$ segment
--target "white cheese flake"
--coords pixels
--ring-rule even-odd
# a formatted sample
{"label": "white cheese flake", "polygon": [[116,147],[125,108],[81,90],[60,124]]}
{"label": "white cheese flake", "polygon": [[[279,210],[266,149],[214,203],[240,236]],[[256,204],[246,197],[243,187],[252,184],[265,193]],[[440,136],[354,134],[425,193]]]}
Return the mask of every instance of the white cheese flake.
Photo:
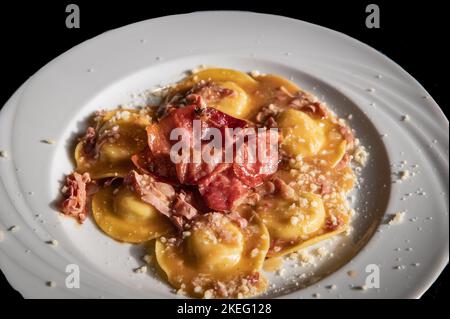
{"label": "white cheese flake", "polygon": [[251,252],[250,254],[252,258],[254,258],[258,256],[259,254],[259,250],[258,248],[254,248]]}
{"label": "white cheese flake", "polygon": [[47,245],[48,244],[54,247],[58,246],[59,242],[56,240],[55,239],[47,241]]}
{"label": "white cheese flake", "polygon": [[326,287],[331,290],[336,290],[337,289],[337,285],[333,284]]}
{"label": "white cheese flake", "polygon": [[408,170],[403,170],[405,171],[401,171],[400,174],[400,179],[403,181],[407,180],[410,176],[410,171]]}
{"label": "white cheese flake", "polygon": [[139,267],[134,270],[135,274],[136,273],[142,274],[147,272],[147,266],[144,265],[144,266]]}
{"label": "white cheese flake", "polygon": [[360,165],[364,167],[367,163],[369,155],[364,146],[358,146],[355,150],[353,156],[354,160]]}
{"label": "white cheese flake", "polygon": [[205,299],[211,299],[213,296],[213,290],[211,289],[209,289],[205,291],[203,297]]}
{"label": "white cheese flake", "polygon": [[54,144],[57,142],[53,139],[45,139],[41,140],[42,143],[52,145],[50,144]]}
{"label": "white cheese flake", "polygon": [[315,252],[318,257],[322,258],[328,255],[329,251],[324,247],[322,247],[318,248]]}
{"label": "white cheese flake", "polygon": [[297,225],[299,221],[299,218],[296,216],[292,216],[290,219],[290,223],[293,225]]}
{"label": "white cheese flake", "polygon": [[151,255],[147,254],[143,256],[142,259],[148,264],[150,264],[152,262],[153,258]]}
{"label": "white cheese flake", "polygon": [[184,231],[182,234],[183,238],[189,237],[191,234],[191,232],[189,231]]}
{"label": "white cheese flake", "polygon": [[257,77],[261,75],[261,73],[257,70],[252,70],[250,73],[251,76],[253,77]]}
{"label": "white cheese flake", "polygon": [[355,286],[354,289],[362,291],[364,291],[368,289],[366,285],[362,285],[360,286]]}
{"label": "white cheese flake", "polygon": [[14,233],[19,231],[20,230],[20,226],[16,225],[14,225],[10,227],[9,230],[10,232]]}
{"label": "white cheese flake", "polygon": [[405,213],[406,212],[396,212],[393,217],[389,222],[388,224],[391,225],[399,224],[403,221]]}
{"label": "white cheese flake", "polygon": [[195,286],[194,288],[194,292],[199,294],[203,292],[203,288],[200,286]]}
{"label": "white cheese flake", "polygon": [[286,270],[283,268],[282,268],[277,271],[277,275],[281,277],[284,277],[286,273]]}

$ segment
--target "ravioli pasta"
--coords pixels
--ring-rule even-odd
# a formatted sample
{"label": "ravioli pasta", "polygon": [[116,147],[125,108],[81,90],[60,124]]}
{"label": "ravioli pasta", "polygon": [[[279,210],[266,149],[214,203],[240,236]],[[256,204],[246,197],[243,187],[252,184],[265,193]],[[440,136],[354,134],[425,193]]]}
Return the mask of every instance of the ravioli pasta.
{"label": "ravioli pasta", "polygon": [[164,236],[156,241],[156,257],[159,265],[167,276],[170,283],[175,287],[185,293],[198,297],[203,297],[208,290],[213,295],[220,294],[219,297],[227,297],[250,296],[263,292],[267,287],[267,280],[259,280],[248,285],[242,283],[251,280],[255,276],[259,276],[258,271],[262,266],[269,247],[269,235],[266,228],[257,217],[252,218],[250,224],[243,229],[236,225],[225,215],[218,213],[207,213],[196,220],[180,244],[175,241],[168,241]]}
{"label": "ravioli pasta", "polygon": [[[262,266],[272,258],[285,256],[348,230],[352,214],[346,195],[355,187],[355,176],[351,161],[357,142],[347,124],[316,98],[283,77],[255,72],[249,74],[230,69],[207,68],[198,70],[181,81],[163,90],[161,104],[129,109],[122,108],[98,112],[87,131],[75,148],[76,169],[66,180],[62,210],[64,214],[75,217],[82,223],[90,212],[95,223],[106,235],[120,242],[131,243],[154,243],[154,260],[156,267],[179,294],[201,298],[236,298],[256,296],[265,292],[269,285]],[[279,158],[253,164],[248,162],[217,164],[177,164],[172,162],[169,151],[174,143],[170,138],[170,132],[175,128],[185,128],[191,133],[193,119],[202,120],[202,129],[249,128],[277,128],[279,135]]]}
{"label": "ravioli pasta", "polygon": [[94,219],[98,226],[109,236],[119,241],[131,243],[139,243],[148,241],[173,231],[173,225],[152,206],[140,200],[140,198],[126,187],[122,186],[115,188],[108,186],[102,188],[93,196],[92,205],[92,210]]}
{"label": "ravioli pasta", "polygon": [[[97,179],[112,177],[124,177],[133,167],[131,160],[131,156],[138,153],[146,147],[147,143],[147,137],[145,128],[151,123],[151,115],[147,112],[141,112],[131,109],[118,109],[95,116],[97,129],[94,137],[94,141],[84,139],[77,144],[75,151],[75,158],[78,172],[83,173],[88,172],[92,178]],[[92,154],[87,154],[86,148],[95,148],[89,150]],[[87,145],[88,143],[96,145]]]}

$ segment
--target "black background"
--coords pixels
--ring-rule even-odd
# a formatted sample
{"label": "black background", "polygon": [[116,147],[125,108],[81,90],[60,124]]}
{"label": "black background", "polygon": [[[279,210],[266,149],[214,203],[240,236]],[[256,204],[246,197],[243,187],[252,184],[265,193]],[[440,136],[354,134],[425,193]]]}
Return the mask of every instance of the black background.
{"label": "black background", "polygon": [[[138,21],[161,16],[203,10],[241,10],[277,14],[307,21],[336,30],[362,41],[380,51],[395,61],[419,81],[443,109],[449,103],[446,88],[448,81],[443,79],[448,73],[448,48],[444,45],[448,40],[448,12],[443,5],[444,1],[390,1],[298,1],[293,5],[279,1],[261,2],[248,2],[242,1],[235,3],[231,1],[217,2],[186,1],[185,3],[177,3],[173,1],[94,1],[49,1],[17,2],[0,5],[1,90],[0,108],[24,81],[52,59],[74,46],[103,32]],[[443,299],[449,292],[447,268],[438,280],[423,297],[427,299]],[[365,25],[365,7],[371,3],[379,4],[381,14],[381,29],[368,29]],[[70,2],[80,6],[81,29],[66,29],[65,24],[66,15],[65,8]],[[19,294],[11,288],[0,272],[0,296],[20,298]]]}

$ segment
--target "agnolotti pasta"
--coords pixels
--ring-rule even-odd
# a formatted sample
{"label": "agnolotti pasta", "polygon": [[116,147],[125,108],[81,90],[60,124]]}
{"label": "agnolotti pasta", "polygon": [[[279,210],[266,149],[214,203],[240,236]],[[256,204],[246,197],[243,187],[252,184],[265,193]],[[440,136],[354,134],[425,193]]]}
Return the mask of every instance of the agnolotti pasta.
{"label": "agnolotti pasta", "polygon": [[[269,287],[263,265],[275,259],[300,250],[348,230],[352,214],[346,195],[355,187],[355,175],[351,164],[352,154],[356,145],[352,130],[320,101],[283,77],[253,72],[249,74],[229,69],[207,68],[198,70],[181,81],[163,90],[162,102],[158,105],[127,109],[121,108],[97,113],[95,121],[75,148],[76,170],[67,177],[61,211],[83,222],[90,213],[98,227],[108,236],[120,242],[131,243],[151,243],[153,259],[158,269],[179,294],[201,298],[232,298],[251,297],[264,293]],[[177,141],[171,140],[171,132],[182,127],[188,136],[194,136],[194,120],[201,121],[201,137],[213,130],[224,132],[228,129],[268,129],[258,135],[267,145],[275,143],[279,154],[266,153],[269,159],[250,161],[247,152],[238,162],[234,156],[231,162],[173,162],[170,151]],[[270,129],[278,131],[278,139],[271,139]],[[250,139],[244,140],[243,145],[248,152]],[[205,151],[207,142],[200,141],[201,150]],[[231,139],[232,146],[237,148],[236,139]]]}

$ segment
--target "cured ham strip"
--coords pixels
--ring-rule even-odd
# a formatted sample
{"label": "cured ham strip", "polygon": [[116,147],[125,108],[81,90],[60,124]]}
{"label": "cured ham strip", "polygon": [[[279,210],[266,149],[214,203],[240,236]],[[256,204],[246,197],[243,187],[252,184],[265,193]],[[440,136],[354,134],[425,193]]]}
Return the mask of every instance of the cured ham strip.
{"label": "cured ham strip", "polygon": [[156,180],[173,185],[177,185],[180,183],[176,177],[176,173],[174,165],[164,157],[153,157],[151,151],[147,148],[141,152],[132,156],[131,160],[138,170],[141,173],[153,176]]}
{"label": "cured ham strip", "polygon": [[222,87],[212,82],[208,81],[201,81],[196,83],[192,88],[183,94],[178,94],[169,98],[170,100],[166,102],[165,108],[168,110],[172,108],[177,108],[186,106],[194,104],[200,107],[205,107],[206,105],[210,105],[218,103],[222,99],[228,96],[231,96],[237,92],[230,89]]}
{"label": "cured ham strip", "polygon": [[198,213],[197,209],[193,206],[193,195],[182,190],[177,195],[172,207],[173,212],[176,216],[180,216],[184,217],[189,220],[196,216]]}
{"label": "cured ham strip", "polygon": [[169,218],[179,229],[183,229],[185,221],[193,219],[199,213],[194,196],[192,192],[182,190],[177,193],[172,185],[158,181],[152,176],[145,174],[139,174],[135,171],[131,171],[125,179],[125,183],[131,186],[132,190],[138,194],[141,200],[151,205],[161,213]]}
{"label": "cured ham strip", "polygon": [[161,213],[165,215],[170,218],[171,216],[171,206],[172,202],[175,198],[176,193],[174,187],[168,184],[156,181],[152,176],[144,174],[139,174],[134,170],[129,173],[125,179],[125,183],[131,186],[131,187],[140,197],[143,201],[153,206]]}
{"label": "cured ham strip", "polygon": [[244,228],[248,225],[248,220],[243,217],[239,215],[240,214],[236,212],[232,212],[227,215],[227,216],[241,228],[243,229]]}
{"label": "cured ham strip", "polygon": [[86,131],[85,135],[82,139],[83,143],[83,149],[84,153],[90,157],[94,158],[97,152],[96,149],[96,145],[97,135],[95,129],[92,127],[88,127]]}
{"label": "cured ham strip", "polygon": [[229,211],[238,206],[249,192],[248,188],[235,174],[231,166],[223,171],[211,174],[211,175],[201,180],[199,184],[199,191],[208,206],[212,209],[218,211]]}
{"label": "cured ham strip", "polygon": [[[290,106],[295,109],[297,109],[306,113],[312,114],[317,116],[321,118],[325,118],[328,116],[328,112],[326,107],[320,102],[313,102],[302,106],[300,101],[300,103],[299,104],[297,99],[295,99],[291,102]],[[300,106],[297,105],[300,104]]]}
{"label": "cured ham strip", "polygon": [[345,154],[344,154],[343,158],[339,161],[335,167],[336,170],[341,170],[345,168],[350,162],[350,157],[347,153]]}
{"label": "cured ham strip", "polygon": [[[256,187],[262,184],[268,177],[276,172],[278,168],[279,159],[278,158],[278,154],[273,153],[279,151],[270,144],[274,142],[278,142],[278,136],[277,132],[269,130],[270,131],[265,131],[259,132],[250,138],[254,139],[254,144],[257,148],[253,150],[249,149],[249,144],[242,144],[240,154],[242,158],[240,163],[235,160],[233,167],[234,172],[239,179],[245,184],[250,187]],[[249,152],[253,152],[256,157],[252,162],[249,157]],[[265,154],[259,154],[264,151]],[[265,149],[260,150],[260,147]],[[275,145],[276,148],[278,144]]]}
{"label": "cured ham strip", "polygon": [[63,214],[74,217],[81,223],[87,218],[88,212],[87,206],[88,190],[88,185],[91,181],[89,173],[80,174],[76,172],[74,172],[67,176],[64,187],[62,189],[63,194],[65,199],[62,203],[61,210]]}
{"label": "cured ham strip", "polygon": [[282,102],[289,101],[288,103],[289,107],[317,116],[321,118],[327,118],[328,114],[327,107],[322,103],[316,100],[312,95],[302,91],[292,94],[283,86],[278,89],[276,93],[276,97],[278,101]]}
{"label": "cured ham strip", "polygon": [[[197,101],[197,104],[190,105],[176,109],[172,109],[159,123],[152,124],[147,128],[149,149],[147,152],[134,156],[133,161],[138,168],[144,168],[142,172],[151,172],[158,176],[169,178],[176,178],[180,184],[196,185],[203,178],[214,171],[219,162],[223,162],[224,155],[219,154],[216,161],[204,162],[202,157],[201,163],[194,163],[192,156],[188,161],[174,164],[171,160],[170,155],[170,147],[178,141],[170,141],[170,135],[171,131],[176,128],[183,128],[188,135],[189,143],[188,147],[193,151],[193,120],[201,120],[201,130],[199,138],[204,135],[208,128],[216,128],[220,130],[224,140],[226,128],[242,128],[246,126],[247,122],[230,116],[213,108],[200,108]],[[201,144],[201,150],[203,151],[207,142]]]}
{"label": "cured ham strip", "polygon": [[97,132],[97,130],[92,127],[88,127],[84,136],[81,140],[83,144],[83,151],[86,156],[92,159],[97,159],[102,145],[108,141],[113,141],[118,139],[119,135],[118,131],[113,128],[110,130],[105,130],[100,136]]}
{"label": "cured ham strip", "polygon": [[[204,106],[203,96],[198,95],[192,96],[187,100],[195,104],[170,109],[165,117],[158,123],[153,124],[147,127],[149,149],[145,152],[135,155],[132,159],[135,165],[144,173],[177,180],[182,185],[198,185],[199,192],[210,209],[221,211],[228,211],[237,206],[249,192],[248,187],[254,187],[262,184],[267,177],[276,172],[278,165],[278,157],[271,153],[272,132],[260,132],[252,137],[256,139],[255,146],[260,140],[266,149],[266,156],[262,162],[256,155],[255,161],[249,161],[249,152],[258,150],[250,150],[246,142],[242,144],[243,160],[238,163],[224,163],[225,158],[224,147],[211,161],[205,161],[205,157],[201,155],[201,161],[196,163],[193,159],[194,120],[200,120],[200,138],[206,135],[207,130],[211,128],[219,129],[222,134],[222,146],[225,146],[226,129],[244,128],[248,125],[246,121],[232,117],[216,109]],[[170,156],[171,145],[179,141],[170,141],[170,132],[176,128],[181,128],[185,130],[184,140],[188,139],[189,160],[178,163],[172,163]],[[201,153],[209,151],[208,145],[209,141],[201,141],[200,149]],[[183,216],[185,211],[183,207],[181,211]],[[232,146],[237,141],[233,139]],[[233,159],[236,162],[236,153]],[[179,224],[179,220],[175,223]]]}
{"label": "cured ham strip", "polygon": [[346,141],[347,143],[347,150],[353,149],[354,145],[354,140],[355,142],[354,136],[351,130],[348,126],[341,124],[339,124],[339,131],[340,133]]}

